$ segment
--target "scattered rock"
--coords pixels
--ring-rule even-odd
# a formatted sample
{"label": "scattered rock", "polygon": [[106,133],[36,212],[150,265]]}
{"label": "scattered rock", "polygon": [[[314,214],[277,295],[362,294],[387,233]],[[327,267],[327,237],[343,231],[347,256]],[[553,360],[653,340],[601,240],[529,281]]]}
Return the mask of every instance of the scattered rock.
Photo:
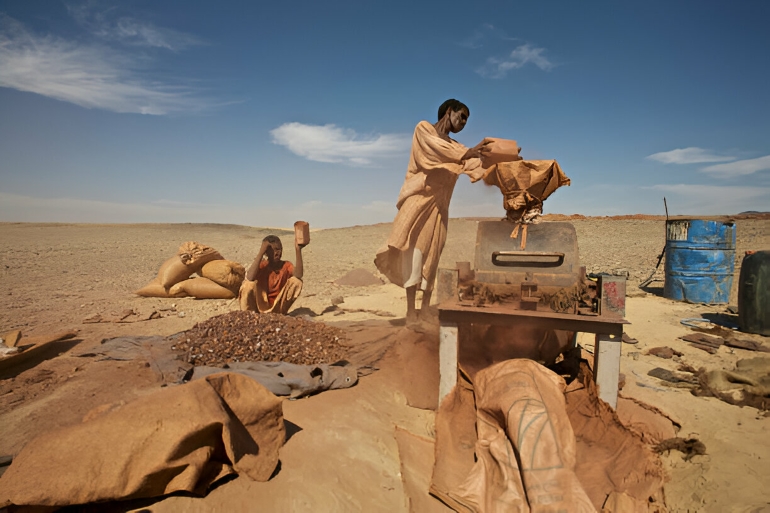
{"label": "scattered rock", "polygon": [[15,330],[2,335],[2,342],[5,346],[9,347],[15,347],[20,339],[21,339],[22,335],[21,331]]}
{"label": "scattered rock", "polygon": [[683,356],[683,353],[666,346],[651,348],[647,353],[661,358],[670,359],[675,355],[678,356]]}
{"label": "scattered rock", "polygon": [[178,335],[179,342],[175,343],[176,349],[187,353],[188,362],[195,365],[220,366],[233,362],[254,361],[280,361],[303,365],[313,365],[321,363],[332,363],[346,358],[347,348],[338,342],[345,335],[342,330],[317,322],[272,313],[262,314],[245,311],[236,311],[213,317],[196,325],[191,329]]}
{"label": "scattered rock", "polygon": [[693,457],[697,455],[706,455],[706,449],[705,444],[695,438],[685,439],[676,437],[663,441],[655,447],[656,452],[660,453],[672,450],[678,450],[684,454],[684,460],[688,461]]}

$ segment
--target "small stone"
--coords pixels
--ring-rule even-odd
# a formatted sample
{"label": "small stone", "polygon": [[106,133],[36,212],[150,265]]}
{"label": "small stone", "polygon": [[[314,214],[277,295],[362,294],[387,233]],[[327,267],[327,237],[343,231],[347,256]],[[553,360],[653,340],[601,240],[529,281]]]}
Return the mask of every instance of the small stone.
{"label": "small stone", "polygon": [[186,316],[185,312],[179,312],[178,315],[178,317],[183,318]]}
{"label": "small stone", "polygon": [[16,347],[19,341],[22,337],[22,334],[20,330],[14,330],[3,335],[3,339],[2,343],[8,347]]}

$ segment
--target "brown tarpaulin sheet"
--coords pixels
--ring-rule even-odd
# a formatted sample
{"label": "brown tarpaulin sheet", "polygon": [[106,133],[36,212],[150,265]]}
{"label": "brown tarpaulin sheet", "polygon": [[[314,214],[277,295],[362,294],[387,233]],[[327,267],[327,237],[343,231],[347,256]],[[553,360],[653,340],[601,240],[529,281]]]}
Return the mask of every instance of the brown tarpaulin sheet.
{"label": "brown tarpaulin sheet", "polygon": [[[565,388],[562,378],[532,361],[520,359],[503,362],[475,375],[476,389],[483,372],[494,372],[485,378],[486,394],[492,394],[488,400],[474,396],[474,386],[462,372],[457,385],[441,404],[436,420],[435,462],[430,490],[432,494],[458,511],[549,511],[557,505],[544,503],[562,496],[579,494],[568,470],[571,462],[578,481],[594,509],[609,513],[666,512],[663,500],[663,470],[659,458],[637,433],[626,429],[610,406],[598,399],[590,368],[585,363],[581,363],[581,376]],[[561,482],[556,493],[547,493],[548,487],[538,488],[547,481],[528,478],[539,472],[547,476],[547,469],[520,472],[511,459],[511,465],[501,465],[511,453],[521,460],[523,453],[532,462],[560,461],[562,465],[553,480]],[[516,419],[524,420],[528,416],[551,434],[544,438],[521,436],[511,423]],[[547,406],[539,418],[515,406],[523,398],[535,406],[534,390],[543,396],[542,404]],[[498,428],[490,424],[476,434],[476,424],[496,421]],[[580,511],[578,501],[566,505],[564,511]],[[571,455],[564,443],[569,441],[568,431],[574,432]],[[533,504],[531,500],[541,493],[543,501]],[[499,502],[490,504],[489,496],[499,498]],[[525,476],[519,486],[516,474]],[[520,379],[528,369],[530,378]],[[565,415],[568,419],[569,431],[564,426]],[[557,421],[544,422],[544,415]],[[543,371],[531,371],[534,365]],[[528,486],[534,487],[532,496]]]}
{"label": "brown tarpaulin sheet", "polygon": [[563,378],[530,359],[515,359],[499,363],[478,372],[474,378],[477,440],[475,447],[477,460],[462,483],[448,494],[458,511],[502,512],[534,512],[569,511],[579,513],[596,511],[575,475],[576,443],[565,408]]}
{"label": "brown tarpaulin sheet", "polygon": [[[635,415],[631,418],[640,421],[632,423],[633,429],[626,428],[616,413],[608,404],[598,398],[596,384],[588,364],[582,361],[580,376],[567,387],[565,394],[567,411],[577,439],[577,463],[576,472],[591,500],[608,513],[658,513],[666,511],[663,491],[664,473],[660,459],[643,438],[656,438],[642,417]],[[643,436],[636,431],[642,427],[641,421],[645,424]],[[617,504],[619,509],[613,509],[613,504]]]}
{"label": "brown tarpaulin sheet", "polygon": [[258,481],[268,481],[278,463],[278,452],[285,439],[281,400],[252,379],[237,374],[221,373],[184,385],[166,388],[100,415],[88,415],[95,418],[39,436],[27,444],[0,479],[0,503],[7,501],[17,505],[61,506],[106,501],[159,496],[179,491],[203,494],[213,482],[234,472]]}

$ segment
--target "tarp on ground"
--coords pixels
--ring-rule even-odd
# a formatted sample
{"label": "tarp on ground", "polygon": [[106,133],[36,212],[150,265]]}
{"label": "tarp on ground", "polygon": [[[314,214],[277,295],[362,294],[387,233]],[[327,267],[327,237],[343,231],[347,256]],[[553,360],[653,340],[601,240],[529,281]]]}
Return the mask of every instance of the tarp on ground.
{"label": "tarp on ground", "polygon": [[229,363],[226,369],[203,366],[198,366],[193,369],[191,380],[200,379],[209,375],[225,371],[241,374],[257,381],[276,395],[297,398],[314,394],[326,390],[354,387],[358,379],[356,367],[351,365],[320,364],[316,365],[301,365],[284,362],[263,362],[239,362]]}
{"label": "tarp on ground", "polygon": [[566,411],[563,391],[566,384],[561,377],[536,362],[526,359],[516,359],[499,363],[478,372],[474,380],[476,407],[476,424],[477,440],[475,445],[476,461],[463,481],[445,497],[457,511],[514,512],[521,513],[553,511],[592,512],[596,511],[575,475],[576,455],[576,442]]}
{"label": "tarp on ground", "polygon": [[60,506],[159,496],[179,491],[203,495],[212,483],[232,473],[242,474],[256,481],[267,481],[278,465],[278,452],[285,439],[281,400],[255,381],[237,374],[221,373],[188,384],[166,388],[111,410],[87,415],[85,422],[40,435],[27,444],[0,479],[0,504]]}
{"label": "tarp on ground", "polygon": [[180,382],[192,365],[184,361],[179,352],[173,350],[172,347],[175,343],[171,337],[151,336],[124,336],[103,340],[100,345],[74,354],[78,357],[97,357],[97,361],[106,360],[129,361],[140,360],[146,361],[161,381],[168,384]]}
{"label": "tarp on ground", "polygon": [[664,512],[663,489],[664,474],[659,458],[638,434],[625,428],[611,407],[598,398],[590,369],[585,363],[581,364],[581,376],[566,387],[562,378],[531,360],[518,359],[502,362],[477,373],[472,384],[465,373],[460,373],[458,384],[442,402],[436,420],[435,462],[430,492],[457,511],[549,511],[562,503],[565,511],[645,512]]}

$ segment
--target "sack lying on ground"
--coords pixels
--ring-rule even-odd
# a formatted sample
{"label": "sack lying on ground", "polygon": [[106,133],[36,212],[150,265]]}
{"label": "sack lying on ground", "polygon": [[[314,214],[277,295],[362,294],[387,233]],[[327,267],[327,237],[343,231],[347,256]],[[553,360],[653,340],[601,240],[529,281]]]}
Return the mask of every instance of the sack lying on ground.
{"label": "sack lying on ground", "polygon": [[237,374],[221,373],[192,383],[163,389],[101,414],[89,414],[83,423],[48,432],[30,441],[15,458],[0,480],[0,503],[6,501],[18,505],[62,506],[114,500],[154,497],[178,491],[203,494],[212,483],[232,473],[244,474],[253,480],[267,481],[275,470],[285,435],[281,400],[253,380]]}
{"label": "sack lying on ground", "polygon": [[476,447],[477,461],[467,478],[450,496],[467,509],[479,511],[508,511],[526,513],[533,511],[596,512],[575,473],[576,457],[576,441],[565,407],[564,391],[565,383],[560,376],[531,360],[517,359],[499,363],[477,373],[474,384],[476,396],[478,441]]}
{"label": "sack lying on ground", "polygon": [[212,248],[190,240],[181,245],[176,255],[163,262],[155,279],[134,293],[144,297],[174,297],[169,294],[169,288],[196,273],[200,273],[203,266],[208,263],[217,260],[223,260],[222,255]]}
{"label": "sack lying on ground", "polygon": [[162,265],[158,275],[161,285],[167,289],[183,280],[188,279],[193,273],[198,273],[205,264],[214,260],[220,260],[224,258],[216,251],[212,248],[193,241],[183,243],[180,247],[177,255],[168,260]]}
{"label": "sack lying on ground", "polygon": [[[474,385],[460,368],[458,383],[441,403],[436,419],[435,464],[429,492],[457,511],[552,511],[569,493],[574,494],[572,475],[576,476],[584,492],[596,510],[605,513],[662,513],[666,511],[663,494],[665,474],[659,457],[639,434],[626,428],[609,405],[598,398],[597,387],[586,362],[580,361],[580,375],[565,388],[560,378],[543,367],[529,375],[514,372],[514,368],[527,360],[508,360],[476,374],[475,380],[482,389],[474,399]],[[486,507],[507,481],[513,486],[502,497],[498,509]],[[519,465],[530,470],[517,472],[526,491],[525,502],[521,501],[521,489],[509,469]],[[574,435],[565,446],[562,437],[565,411]],[[548,477],[551,472],[559,486],[549,495],[547,486],[540,486],[542,477]],[[578,511],[587,504],[582,500],[563,507],[563,511]],[[478,422],[487,420],[499,424],[501,431],[497,432],[490,425],[480,430]],[[520,430],[514,425],[516,416],[533,422],[522,422]],[[558,460],[564,465],[541,468]],[[539,435],[533,438],[537,426],[544,428]],[[546,406],[539,417],[540,403]],[[556,392],[564,390],[561,400]],[[499,452],[503,448],[512,452]]]}
{"label": "sack lying on ground", "polygon": [[208,262],[214,260],[222,259],[223,257],[214,249],[210,247],[194,241],[189,241],[182,244],[178,251],[178,255],[182,263],[189,266],[196,266],[198,269]]}
{"label": "sack lying on ground", "polygon": [[220,285],[207,278],[201,277],[196,277],[179,282],[170,288],[168,297],[186,297],[190,296],[200,299],[232,299],[236,297],[236,293],[231,290]]}
{"label": "sack lying on ground", "polygon": [[199,274],[203,277],[207,278],[216,283],[226,288],[236,291],[238,290],[245,277],[246,272],[244,266],[236,262],[225,260],[214,260],[203,265]]}
{"label": "sack lying on ground", "polygon": [[167,289],[161,285],[160,280],[157,276],[156,278],[142,288],[135,291],[134,294],[145,297],[161,297],[165,298],[169,297]]}

